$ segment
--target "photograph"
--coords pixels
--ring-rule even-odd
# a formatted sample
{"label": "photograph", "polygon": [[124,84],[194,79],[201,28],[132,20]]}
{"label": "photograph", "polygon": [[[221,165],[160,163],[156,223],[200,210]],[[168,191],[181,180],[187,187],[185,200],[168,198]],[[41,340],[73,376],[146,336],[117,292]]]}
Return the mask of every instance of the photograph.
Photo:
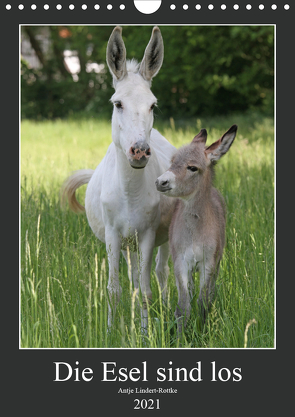
{"label": "photograph", "polygon": [[75,24],[20,24],[20,290],[20,349],[57,349],[275,349],[275,40],[275,24],[105,24]]}

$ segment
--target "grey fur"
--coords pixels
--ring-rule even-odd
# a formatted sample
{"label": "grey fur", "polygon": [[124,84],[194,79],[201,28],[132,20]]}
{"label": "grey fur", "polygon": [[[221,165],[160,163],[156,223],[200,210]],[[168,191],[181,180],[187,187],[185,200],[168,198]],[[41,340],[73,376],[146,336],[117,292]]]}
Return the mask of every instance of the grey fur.
{"label": "grey fur", "polygon": [[220,262],[225,244],[225,203],[223,197],[212,185],[214,165],[220,157],[228,151],[236,135],[237,126],[233,125],[220,139],[208,147],[206,145],[207,132],[204,128],[193,140],[190,144],[178,150],[172,159],[172,166],[156,181],[157,189],[168,196],[179,198],[174,211],[169,231],[169,242],[174,266],[174,270],[179,298],[175,315],[178,320],[178,333],[181,334],[183,325],[185,325],[190,314],[192,297],[194,292],[193,277],[193,272],[198,269],[200,273],[200,288],[198,303],[203,320],[204,320],[213,298],[216,280],[218,275]]}

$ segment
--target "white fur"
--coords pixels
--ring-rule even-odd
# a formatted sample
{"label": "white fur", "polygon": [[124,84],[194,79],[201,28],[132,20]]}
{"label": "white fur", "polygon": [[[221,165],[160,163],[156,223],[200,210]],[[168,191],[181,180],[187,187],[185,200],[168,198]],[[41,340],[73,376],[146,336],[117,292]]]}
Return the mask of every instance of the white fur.
{"label": "white fur", "polygon": [[139,70],[139,64],[137,60],[133,58],[134,59],[128,60],[127,61],[127,71],[130,72],[137,73]]}
{"label": "white fur", "polygon": [[[175,201],[164,196],[157,192],[155,182],[158,176],[168,169],[170,161],[175,149],[159,132],[152,128],[153,124],[153,112],[150,107],[157,101],[150,89],[150,82],[145,79],[138,70],[140,65],[135,61],[127,62],[125,74],[123,70],[126,63],[122,59],[122,67],[118,69],[119,78],[114,71],[118,68],[118,60],[114,66],[111,61],[113,56],[110,52],[108,59],[108,64],[113,66],[113,73],[115,92],[111,99],[114,104],[118,101],[122,102],[123,108],[114,107],[112,119],[112,141],[105,156],[94,172],[90,180],[86,191],[85,206],[87,216],[90,226],[98,239],[105,243],[108,252],[109,270],[109,278],[108,289],[111,302],[109,313],[109,324],[111,324],[112,314],[119,300],[121,291],[118,275],[119,267],[119,257],[121,249],[126,259],[126,244],[131,241],[138,242],[139,260],[135,252],[131,253],[132,270],[134,286],[140,286],[143,297],[142,325],[146,329],[147,321],[147,311],[146,300],[151,298],[150,276],[153,251],[155,246],[163,245],[158,251],[156,271],[163,291],[168,274],[168,268],[167,263],[169,254],[168,243],[168,230]],[[130,164],[130,149],[137,140],[149,144],[151,152],[146,166],[142,169],[134,169]],[[111,39],[121,43],[120,30],[116,28],[111,36],[108,46],[112,51],[116,50]],[[152,37],[156,35],[160,39],[158,29],[154,29]]]}
{"label": "white fur", "polygon": [[[141,170],[135,170],[131,168],[124,151],[113,143],[109,147],[106,155],[96,169],[88,185],[86,192],[85,205],[88,221],[94,233],[101,241],[106,243],[109,263],[109,280],[108,289],[110,294],[114,294],[115,302],[119,302],[120,290],[118,277],[119,263],[119,254],[124,238],[131,238],[138,239],[140,258],[140,266],[139,277],[134,277],[134,285],[139,280],[143,296],[151,299],[150,274],[153,248],[157,245],[164,244],[168,247],[168,230],[156,237],[156,232],[160,228],[162,215],[160,206],[161,200],[168,198],[158,193],[155,186],[155,180],[169,165],[170,158],[175,150],[164,137],[159,134],[156,130],[152,129],[150,140],[151,156],[147,166]],[[159,258],[162,249],[167,253],[162,271],[156,271],[164,290],[167,276],[167,263],[169,252],[166,248],[159,247]],[[159,277],[160,273],[165,275],[164,280]],[[146,320],[143,320],[143,327],[146,327]],[[143,311],[144,318],[148,312]],[[134,263],[139,262],[135,258]]]}

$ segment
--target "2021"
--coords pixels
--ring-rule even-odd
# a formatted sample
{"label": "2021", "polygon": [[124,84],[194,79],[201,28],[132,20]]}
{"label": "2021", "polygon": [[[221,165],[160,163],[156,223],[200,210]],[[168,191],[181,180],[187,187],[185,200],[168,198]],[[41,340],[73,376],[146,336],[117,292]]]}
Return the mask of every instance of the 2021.
{"label": "2021", "polygon": [[144,399],[140,400],[138,399],[134,399],[135,404],[134,409],[160,409],[160,404],[159,399],[154,400],[152,399]]}

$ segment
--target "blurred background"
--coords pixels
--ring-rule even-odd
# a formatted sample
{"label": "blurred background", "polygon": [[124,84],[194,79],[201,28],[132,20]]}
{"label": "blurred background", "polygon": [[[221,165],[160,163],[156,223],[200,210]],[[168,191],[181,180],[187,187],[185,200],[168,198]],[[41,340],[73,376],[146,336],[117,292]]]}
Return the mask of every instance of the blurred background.
{"label": "blurred background", "polygon": [[[153,81],[152,90],[158,100],[156,117],[164,120],[169,118],[184,119],[207,116],[227,115],[231,113],[258,112],[271,117],[274,109],[274,26],[160,26],[164,42],[165,52],[163,66]],[[46,120],[50,119],[78,117],[92,117],[111,118],[112,106],[109,100],[113,93],[112,80],[105,62],[106,46],[113,27],[109,26],[21,26],[21,119]],[[151,35],[152,26],[123,26],[123,35],[128,59],[135,58],[140,61]]]}

